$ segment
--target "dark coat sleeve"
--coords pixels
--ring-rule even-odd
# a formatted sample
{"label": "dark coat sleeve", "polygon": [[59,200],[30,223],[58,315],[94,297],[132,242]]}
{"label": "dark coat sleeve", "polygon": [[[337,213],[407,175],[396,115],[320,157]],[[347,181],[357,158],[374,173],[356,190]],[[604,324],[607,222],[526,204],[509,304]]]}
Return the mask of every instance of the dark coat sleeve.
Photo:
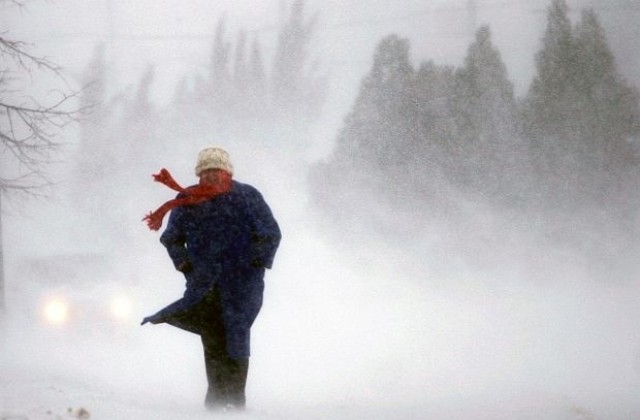
{"label": "dark coat sleeve", "polygon": [[266,268],[272,268],[275,255],[281,239],[281,231],[278,224],[273,215],[271,210],[260,193],[255,189],[250,186],[247,199],[248,205],[249,219],[251,223],[252,257],[254,262]]}
{"label": "dark coat sleeve", "polygon": [[164,245],[176,269],[182,271],[191,264],[186,247],[186,236],[182,228],[182,224],[181,219],[183,215],[183,208],[177,208],[171,211],[167,226],[160,238],[160,242]]}

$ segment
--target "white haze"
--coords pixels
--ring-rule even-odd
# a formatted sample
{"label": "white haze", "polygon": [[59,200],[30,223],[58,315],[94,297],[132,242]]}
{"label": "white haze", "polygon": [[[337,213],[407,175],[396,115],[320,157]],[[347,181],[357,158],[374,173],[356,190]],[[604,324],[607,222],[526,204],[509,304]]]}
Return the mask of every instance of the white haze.
{"label": "white haze", "polygon": [[[315,125],[309,151],[255,150],[211,136],[234,155],[238,179],[255,185],[264,193],[283,229],[284,239],[273,270],[267,273],[264,308],[254,327],[248,389],[249,411],[240,418],[452,419],[627,419],[640,417],[640,325],[638,267],[623,267],[636,274],[633,281],[590,282],[579,253],[540,239],[534,226],[513,226],[509,244],[490,240],[501,216],[472,202],[463,204],[469,221],[455,230],[446,225],[429,227],[430,237],[412,243],[411,251],[372,241],[350,249],[319,230],[307,191],[306,174],[309,165],[329,153],[342,120],[354,99],[360,78],[367,72],[376,42],[391,31],[411,38],[413,59],[459,64],[471,39],[463,17],[454,17],[422,25],[407,17],[416,12],[450,6],[463,7],[465,2],[423,1],[373,2],[309,2],[307,10],[321,12],[320,61],[330,70],[331,94],[322,121]],[[137,326],[140,319],[180,296],[183,288],[155,234],[148,231],[139,218],[171,195],[147,176],[130,180],[145,200],[130,197],[124,205],[131,216],[129,226],[87,225],[76,211],[62,183],[51,200],[15,203],[3,214],[8,318],[0,343],[0,419],[40,419],[80,417],[77,410],[84,408],[96,419],[207,419],[202,404],[205,382],[199,339],[167,326]],[[51,284],[64,284],[64,273],[33,273],[32,258],[101,251],[112,251],[105,268],[73,267],[91,285],[88,295],[97,301],[118,291],[136,300],[130,321],[114,329],[101,324],[83,325],[74,331],[45,328],[34,305]],[[219,13],[227,9],[230,26],[260,29],[268,40],[281,8],[278,1],[190,1],[161,1],[115,2],[117,33],[212,33]],[[86,38],[56,36],[73,33],[94,34],[108,32],[102,1],[31,2],[24,13],[3,16],[3,23],[14,33],[36,43],[39,50],[79,74],[94,47]],[[505,11],[496,6],[479,8],[478,21],[492,24],[493,37],[521,94],[532,78],[533,57],[543,30],[545,2],[540,1],[540,13],[525,13],[527,2],[511,2],[527,23],[507,25]],[[191,66],[205,65],[190,57],[197,51],[207,58],[212,38],[195,40],[186,47],[171,40],[149,43],[115,41],[109,51],[119,70],[124,87],[136,81],[148,62],[167,62],[166,85],[160,84],[155,92],[160,103],[172,92],[171,82]],[[191,164],[200,145],[194,145],[192,156],[168,156],[143,174],[166,166],[185,184],[191,179]],[[478,248],[476,238],[485,238],[487,254],[468,258]],[[56,169],[63,182],[70,172],[61,164]],[[630,64],[622,69],[630,78],[638,70]],[[425,255],[421,262],[412,257],[417,248]]]}

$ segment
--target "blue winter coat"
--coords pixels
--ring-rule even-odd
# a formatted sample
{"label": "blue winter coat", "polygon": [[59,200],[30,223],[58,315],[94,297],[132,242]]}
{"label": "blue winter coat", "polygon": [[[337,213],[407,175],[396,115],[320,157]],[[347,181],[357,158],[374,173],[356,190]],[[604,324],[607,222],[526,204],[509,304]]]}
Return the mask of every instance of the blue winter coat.
{"label": "blue winter coat", "polygon": [[215,286],[219,293],[226,336],[228,355],[234,358],[247,358],[250,353],[250,328],[262,305],[265,268],[271,268],[281,237],[280,229],[262,195],[252,186],[233,181],[231,190],[203,203],[175,208],[171,213],[167,226],[160,239],[177,269],[187,262],[193,267],[186,275],[186,288],[184,297],[144,320],[155,323],[165,322],[183,329],[199,334],[201,327],[189,313]]}

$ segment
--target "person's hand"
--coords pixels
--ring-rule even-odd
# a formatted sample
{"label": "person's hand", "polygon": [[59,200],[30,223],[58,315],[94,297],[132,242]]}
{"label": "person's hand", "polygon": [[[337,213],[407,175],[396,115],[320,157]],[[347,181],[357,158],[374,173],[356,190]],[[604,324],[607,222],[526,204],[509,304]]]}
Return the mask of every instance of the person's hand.
{"label": "person's hand", "polygon": [[191,272],[193,269],[192,263],[189,261],[184,261],[181,265],[177,267],[177,270],[185,274]]}

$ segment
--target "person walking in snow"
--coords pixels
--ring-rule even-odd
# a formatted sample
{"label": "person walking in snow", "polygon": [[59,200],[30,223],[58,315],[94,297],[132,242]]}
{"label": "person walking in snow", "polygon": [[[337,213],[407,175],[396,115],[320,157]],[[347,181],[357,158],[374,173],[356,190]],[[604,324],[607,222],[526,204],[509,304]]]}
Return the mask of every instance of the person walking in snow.
{"label": "person walking in snow", "polygon": [[166,323],[200,335],[203,346],[208,386],[204,405],[209,409],[244,409],[246,404],[245,388],[247,379],[250,351],[250,329],[262,306],[265,269],[271,268],[281,239],[281,231],[269,207],[258,190],[251,186],[232,180],[233,169],[228,152],[216,146],[203,149],[198,155],[195,173],[199,180],[199,184],[183,189],[164,168],[154,179],[179,192],[178,196],[144,218],[151,230],[159,230],[165,215],[171,210],[167,226],[160,238],[177,270],[183,273],[186,279],[186,289],[182,298],[151,316],[144,318],[142,323]]}

